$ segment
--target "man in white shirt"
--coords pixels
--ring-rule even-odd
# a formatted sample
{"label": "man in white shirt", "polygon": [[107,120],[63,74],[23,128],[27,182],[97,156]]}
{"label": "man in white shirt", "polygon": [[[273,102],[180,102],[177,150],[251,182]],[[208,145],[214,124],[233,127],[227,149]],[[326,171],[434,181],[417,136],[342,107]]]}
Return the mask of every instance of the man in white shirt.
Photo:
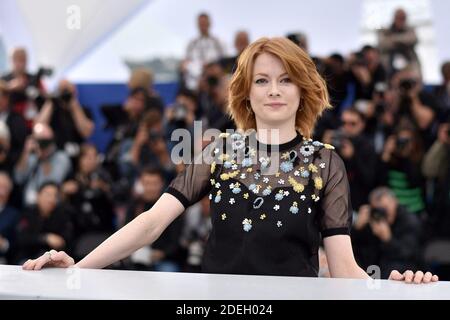
{"label": "man in white shirt", "polygon": [[198,27],[200,32],[200,36],[190,41],[187,48],[186,57],[182,64],[182,71],[184,76],[184,80],[187,87],[192,90],[196,90],[198,86],[198,82],[205,64],[221,59],[224,55],[224,50],[222,45],[218,39],[209,33],[210,25],[210,19],[207,13],[202,13],[198,15]]}

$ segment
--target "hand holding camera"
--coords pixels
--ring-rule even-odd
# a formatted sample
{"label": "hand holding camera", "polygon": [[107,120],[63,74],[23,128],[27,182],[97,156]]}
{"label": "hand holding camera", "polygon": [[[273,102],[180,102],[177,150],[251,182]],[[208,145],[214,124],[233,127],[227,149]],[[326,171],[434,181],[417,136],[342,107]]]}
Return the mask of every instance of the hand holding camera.
{"label": "hand holding camera", "polygon": [[384,209],[380,208],[371,208],[370,217],[370,226],[374,235],[378,237],[381,241],[386,242],[390,241],[391,237],[392,239],[392,234],[391,229],[386,217],[386,212]]}

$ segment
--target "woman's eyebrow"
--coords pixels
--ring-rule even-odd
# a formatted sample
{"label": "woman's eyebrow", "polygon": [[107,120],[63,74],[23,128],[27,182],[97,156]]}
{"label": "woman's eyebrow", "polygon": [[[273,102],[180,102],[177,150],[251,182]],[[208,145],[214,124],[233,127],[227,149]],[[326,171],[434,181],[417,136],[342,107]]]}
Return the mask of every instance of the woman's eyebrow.
{"label": "woman's eyebrow", "polygon": [[[269,75],[264,73],[257,73],[253,76],[258,76],[258,75],[260,76],[269,77]],[[282,74],[277,77],[282,77],[286,75],[288,75],[288,73],[286,72]]]}

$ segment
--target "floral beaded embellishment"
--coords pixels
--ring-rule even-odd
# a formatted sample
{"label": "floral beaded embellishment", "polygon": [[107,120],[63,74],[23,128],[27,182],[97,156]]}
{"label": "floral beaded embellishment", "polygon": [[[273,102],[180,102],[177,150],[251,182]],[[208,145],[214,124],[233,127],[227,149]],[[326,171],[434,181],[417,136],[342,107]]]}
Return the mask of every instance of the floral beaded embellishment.
{"label": "floral beaded embellishment", "polygon": [[260,156],[259,161],[261,165],[261,168],[265,169],[266,168],[269,166],[270,162],[270,158],[268,157],[261,157]]}
{"label": "floral beaded embellishment", "polygon": [[270,185],[266,187],[262,192],[263,195],[266,196],[270,195],[272,191],[272,187]]}
{"label": "floral beaded embellishment", "polygon": [[266,214],[261,214],[260,217],[261,220],[263,220],[267,217]]}
{"label": "floral beaded embellishment", "polygon": [[241,192],[240,183],[237,182],[235,183],[230,184],[230,189],[232,189],[232,193],[235,194],[237,194]]}
{"label": "floral beaded embellishment", "polygon": [[225,214],[224,212],[221,216],[221,219],[224,220],[227,218],[226,212]]}
{"label": "floral beaded embellishment", "polygon": [[239,170],[234,171],[229,173],[224,173],[220,175],[220,178],[224,181],[231,179],[229,178],[234,178],[240,173]]}
{"label": "floral beaded embellishment", "polygon": [[261,197],[259,197],[255,199],[253,203],[253,207],[254,209],[258,209],[263,205],[264,201],[265,200]]}
{"label": "floral beaded embellishment", "polygon": [[281,191],[280,189],[276,195],[275,194],[275,198],[278,202],[279,201],[283,200],[284,197],[289,195],[289,191],[285,191],[281,189]]}
{"label": "floral beaded embellishment", "polygon": [[300,193],[304,191],[304,185],[298,182],[293,178],[290,176],[289,175],[288,181],[291,185],[293,188],[295,192]]}
{"label": "floral beaded embellishment", "polygon": [[287,173],[293,170],[294,169],[294,165],[293,164],[297,156],[297,152],[293,150],[292,151],[284,153],[281,157],[283,159],[287,161],[283,161],[280,165],[280,170],[284,172],[285,173]]}
{"label": "floral beaded embellishment", "polygon": [[310,145],[302,145],[304,146],[300,147],[300,153],[306,158],[312,155],[313,155],[314,151],[314,147]]}
{"label": "floral beaded embellishment", "polygon": [[289,210],[291,213],[296,214],[297,214],[299,210],[298,208],[298,204],[295,200]]}
{"label": "floral beaded embellishment", "polygon": [[261,185],[256,185],[255,183],[251,183],[253,184],[250,184],[249,189],[250,190],[255,194],[258,194],[261,188]]}
{"label": "floral beaded embellishment", "polygon": [[323,186],[322,178],[320,177],[315,177],[314,180],[314,184],[316,189],[321,190]]}
{"label": "floral beaded embellishment", "polygon": [[282,225],[282,222],[281,221],[277,221],[277,226],[279,229]]}
{"label": "floral beaded embellishment", "polygon": [[219,203],[221,200],[221,195],[222,191],[220,190],[218,190],[214,199],[215,204],[216,203]]}
{"label": "floral beaded embellishment", "polygon": [[245,218],[242,222],[244,231],[249,232],[251,230],[252,226],[252,220]]}

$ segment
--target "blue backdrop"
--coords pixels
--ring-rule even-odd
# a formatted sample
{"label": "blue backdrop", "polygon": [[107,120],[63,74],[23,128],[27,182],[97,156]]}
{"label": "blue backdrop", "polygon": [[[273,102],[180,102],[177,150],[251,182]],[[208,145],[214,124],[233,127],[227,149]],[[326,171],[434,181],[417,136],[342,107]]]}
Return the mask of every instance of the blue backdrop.
{"label": "blue backdrop", "polygon": [[[128,91],[126,84],[97,84],[78,84],[77,87],[80,103],[91,111],[95,125],[95,131],[89,141],[95,144],[100,152],[104,152],[113,135],[113,131],[110,129],[106,130],[105,127],[106,122],[101,110],[101,106],[108,104],[122,104],[126,99]],[[177,83],[166,83],[164,84],[155,84],[154,88],[159,93],[166,106],[174,101],[178,87]]]}

